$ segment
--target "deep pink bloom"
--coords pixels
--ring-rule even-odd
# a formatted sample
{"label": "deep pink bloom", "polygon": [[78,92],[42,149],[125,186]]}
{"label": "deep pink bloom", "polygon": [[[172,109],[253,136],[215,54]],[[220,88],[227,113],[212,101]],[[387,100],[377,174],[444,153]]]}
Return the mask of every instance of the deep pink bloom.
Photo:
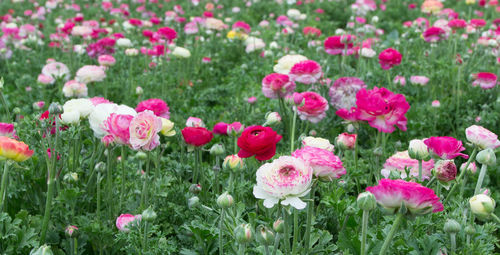
{"label": "deep pink bloom", "polygon": [[334,108],[339,109],[343,108],[348,109],[355,106],[356,96],[357,92],[363,88],[366,88],[366,84],[360,79],[356,77],[342,77],[337,79],[329,89],[330,103]]}
{"label": "deep pink bloom", "polygon": [[379,54],[379,65],[380,63],[382,69],[386,70],[390,69],[394,66],[396,66],[400,64],[402,59],[402,55],[396,50],[392,48],[388,48],[383,51]]}
{"label": "deep pink bloom", "polygon": [[242,21],[237,21],[232,25],[232,29],[235,30],[242,30],[247,34],[249,34],[251,32],[251,28],[250,25]]}
{"label": "deep pink bloom", "polygon": [[327,53],[331,55],[350,55],[354,53],[353,47],[353,43],[356,38],[354,35],[343,35],[339,36],[332,36],[327,38],[324,43],[324,48],[326,52]]}
{"label": "deep pink bloom", "polygon": [[240,149],[237,155],[242,158],[247,158],[255,155],[255,158],[262,161],[271,159],[276,153],[276,145],[282,138],[282,136],[278,134],[273,129],[269,127],[255,126],[248,126],[237,140],[237,144]]}
{"label": "deep pink bloom", "polygon": [[303,120],[307,120],[313,123],[317,123],[325,117],[326,117],[326,112],[329,108],[327,100],[317,93],[313,92],[304,92],[299,94],[304,98],[303,105],[296,106],[294,109],[296,110],[299,116]]}
{"label": "deep pink bloom", "polygon": [[482,89],[490,89],[496,86],[497,82],[497,76],[493,73],[485,72],[481,72],[479,73],[473,74],[473,78],[475,79],[471,85],[475,87],[479,85]]}
{"label": "deep pink bloom", "polygon": [[374,87],[372,90],[362,89],[356,94],[356,103],[359,113],[357,117],[361,120],[368,121],[369,125],[378,129],[378,132],[391,133],[395,130],[395,126],[404,131],[406,131],[407,120],[405,116],[406,112],[409,110],[410,106],[404,95],[394,93],[385,88]]}
{"label": "deep pink bloom", "polygon": [[185,128],[181,130],[181,132],[186,143],[193,146],[198,147],[202,146],[208,143],[212,140],[213,136],[212,132],[207,129],[203,127],[185,127]]}
{"label": "deep pink bloom", "polygon": [[452,137],[442,136],[444,137],[431,137],[424,140],[425,145],[427,145],[429,152],[433,155],[441,158],[442,159],[453,159],[459,156],[464,157],[462,158],[468,159],[469,156],[460,152],[465,150],[462,144],[462,142]]}
{"label": "deep pink bloom", "polygon": [[368,187],[365,189],[376,197],[377,203],[390,213],[396,213],[403,204],[408,209],[407,213],[411,215],[421,215],[443,211],[443,206],[441,202],[439,202],[439,197],[435,195],[434,191],[431,189],[414,182],[407,182],[403,180],[399,180],[381,179],[377,186]]}
{"label": "deep pink bloom", "polygon": [[314,147],[306,146],[292,153],[292,156],[303,160],[313,168],[313,174],[322,180],[329,181],[340,178],[342,175],[346,174],[346,169],[343,167],[342,162],[338,156],[334,155],[332,151]]}
{"label": "deep pink bloom", "polygon": [[436,42],[447,39],[448,36],[447,35],[444,29],[443,29],[439,27],[429,27],[431,28],[426,29],[423,34],[424,40],[427,42],[435,43]]}
{"label": "deep pink bloom", "polygon": [[454,30],[461,29],[465,28],[467,26],[467,22],[465,20],[461,19],[453,19],[448,22],[448,26]]}
{"label": "deep pink bloom", "polygon": [[135,109],[138,113],[147,110],[153,111],[155,115],[161,117],[168,119],[170,118],[169,108],[166,102],[161,99],[152,98],[152,99],[145,100],[139,103]]}
{"label": "deep pink bloom", "polygon": [[265,96],[271,99],[284,97],[289,94],[293,92],[296,86],[294,82],[290,80],[289,76],[285,74],[273,73],[263,78],[262,83],[262,91]]}
{"label": "deep pink bloom", "polygon": [[358,118],[359,114],[359,112],[357,108],[355,107],[353,107],[349,110],[343,108],[336,111],[336,115],[337,115],[347,121],[352,122],[356,122],[361,120]]}
{"label": "deep pink bloom", "polygon": [[472,19],[471,18],[470,23],[474,28],[484,27],[486,25],[486,21],[483,19]]}
{"label": "deep pink bloom", "polygon": [[313,27],[308,26],[304,27],[302,31],[304,35],[311,35],[317,37],[319,37],[322,33],[320,29]]}
{"label": "deep pink bloom", "polygon": [[126,232],[127,232],[131,230],[127,227],[130,223],[136,221],[134,220],[140,221],[142,217],[140,216],[142,215],[134,215],[136,216],[129,214],[121,214],[116,220],[116,226],[118,229],[118,230]]}
{"label": "deep pink bloom", "polygon": [[95,43],[89,44],[87,48],[86,49],[88,55],[93,58],[99,57],[101,55],[112,55],[115,51],[114,47],[116,42],[116,40],[112,38],[106,37],[99,40]]}
{"label": "deep pink bloom", "polygon": [[223,135],[227,135],[228,124],[223,122],[218,122],[220,123],[215,124],[212,131],[214,134]]}
{"label": "deep pink bloom", "polygon": [[306,60],[295,64],[291,69],[289,75],[290,79],[295,82],[300,82],[304,84],[312,84],[318,81],[322,74],[322,70],[320,65],[316,61],[310,60]]}
{"label": "deep pink bloom", "polygon": [[17,135],[16,134],[14,127],[14,124],[10,123],[6,123],[0,122],[0,136],[6,136],[12,138]]}
{"label": "deep pink bloom", "polygon": [[[419,172],[419,161],[415,159],[410,158],[408,151],[403,151],[401,152],[397,152],[386,160],[381,171],[382,175],[387,178],[390,176],[391,171],[398,171],[402,179],[406,179],[410,174],[410,177],[416,177],[418,180]],[[422,175],[423,179],[430,179],[431,175],[431,171],[434,167],[434,161],[435,160],[431,159],[427,161],[422,161]],[[409,172],[407,175],[407,171]]]}
{"label": "deep pink bloom", "polygon": [[129,145],[130,135],[129,128],[130,124],[134,116],[121,114],[111,113],[111,115],[107,118],[103,124],[105,130],[108,134],[103,138],[107,143],[110,141],[120,144],[125,145]]}
{"label": "deep pink bloom", "polygon": [[170,42],[177,38],[177,32],[173,29],[169,27],[161,27],[163,28],[159,28],[157,32],[161,39],[162,38],[166,39]]}

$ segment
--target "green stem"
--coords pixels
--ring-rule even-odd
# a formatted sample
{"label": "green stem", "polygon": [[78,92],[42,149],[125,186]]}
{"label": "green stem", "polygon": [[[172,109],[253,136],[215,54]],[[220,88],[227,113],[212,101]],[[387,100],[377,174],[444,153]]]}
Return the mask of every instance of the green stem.
{"label": "green stem", "polygon": [[0,98],[2,102],[3,106],[4,105],[7,117],[7,122],[13,121],[12,120],[11,115],[6,101],[4,95],[3,91],[0,90]]}
{"label": "green stem", "polygon": [[193,178],[193,183],[196,184],[198,183],[198,174],[199,170],[198,151],[200,149],[196,148],[195,149],[194,153],[195,163],[195,168],[193,170],[193,175],[192,180]]}
{"label": "green stem", "polygon": [[366,253],[366,237],[368,224],[369,216],[369,211],[367,210],[363,210],[362,221],[362,228],[361,247],[361,255],[365,255]]}
{"label": "green stem", "polygon": [[433,176],[429,182],[424,186],[429,187],[436,181],[436,180],[435,176]]}
{"label": "green stem", "polygon": [[264,246],[265,250],[265,254],[267,255],[270,255],[269,249],[268,245],[266,245]]}
{"label": "green stem", "polygon": [[464,176],[463,183],[460,188],[460,197],[462,197],[465,191],[465,187],[468,179],[468,175],[467,174]]}
{"label": "green stem", "polygon": [[238,137],[235,135],[233,139],[234,141],[233,140],[234,146],[234,154],[237,154],[238,152],[238,148],[237,143]]}
{"label": "green stem", "polygon": [[122,207],[124,195],[125,193],[125,182],[126,178],[125,167],[125,146],[122,146],[121,149],[121,176],[122,174],[120,198],[119,206],[120,210],[121,210],[125,209]]}
{"label": "green stem", "polygon": [[111,219],[113,214],[112,211],[113,211],[112,207],[113,203],[112,184],[113,184],[112,171],[111,166],[113,149],[109,146],[108,150],[106,168],[106,175],[107,179],[106,188],[106,194],[108,210],[108,218]]}
{"label": "green stem", "polygon": [[470,164],[474,159],[477,153],[477,148],[474,148],[474,149],[465,166],[464,171],[461,171],[460,175],[456,178],[456,182],[452,187],[448,194],[443,202],[443,204],[445,204],[451,196],[456,189],[459,184],[461,179],[467,170],[466,170]]}
{"label": "green stem", "polygon": [[305,254],[308,254],[310,246],[310,236],[312,224],[312,220],[314,212],[314,195],[316,183],[314,181],[310,192],[310,199],[313,200],[309,202],[309,204],[307,214],[306,230],[305,237]]}
{"label": "green stem", "polygon": [[286,209],[286,208],[281,209],[283,210],[284,224],[284,240],[283,240],[285,244],[285,254],[286,254],[291,250],[290,247],[290,237],[289,228],[290,222],[288,213]]}
{"label": "green stem", "polygon": [[77,238],[73,238],[74,242],[74,254],[77,255],[78,255],[78,240]]}
{"label": "green stem", "polygon": [[102,173],[98,172],[97,177],[97,196],[96,201],[97,199],[96,214],[97,221],[100,225],[100,217],[101,199],[101,174]]}
{"label": "green stem", "polygon": [[221,208],[220,220],[219,225],[219,254],[222,255],[224,254],[223,249],[223,224],[225,213],[225,212],[224,208]]}
{"label": "green stem", "polygon": [[294,209],[293,216],[293,222],[294,226],[292,251],[292,255],[293,255],[297,254],[297,249],[298,243],[297,241],[299,232],[298,220],[298,210],[296,209]]}
{"label": "green stem", "polygon": [[277,231],[275,238],[273,253],[273,255],[276,255],[277,251],[279,247],[280,237],[280,235]]}
{"label": "green stem", "polygon": [[492,212],[491,216],[495,221],[496,222],[499,224],[500,224],[500,218],[493,213]]}
{"label": "green stem", "polygon": [[10,162],[6,161],[5,161],[4,165],[4,169],[1,182],[0,195],[0,212],[3,212],[3,207],[6,195],[7,186],[8,174],[9,166]]}
{"label": "green stem", "polygon": [[146,220],[144,224],[143,242],[143,251],[145,252],[147,250],[148,244],[148,229],[147,231],[148,226],[148,222]]}
{"label": "green stem", "polygon": [[480,190],[481,189],[484,178],[487,171],[487,166],[486,164],[482,164],[480,172],[477,183],[475,189],[474,195],[475,195],[479,194]]}
{"label": "green stem", "polygon": [[419,160],[418,163],[419,170],[418,168],[419,173],[418,171],[419,176],[419,180],[420,182],[423,181],[422,176],[422,166],[423,162],[422,161],[424,160]]}
{"label": "green stem", "polygon": [[455,236],[456,237],[455,233],[451,233],[450,236],[451,244],[451,248],[452,254],[457,254],[455,253],[456,249],[456,240]]}
{"label": "green stem", "polygon": [[240,255],[244,255],[245,253],[245,244],[241,243],[240,245],[239,243],[239,249],[238,254]]}
{"label": "green stem", "polygon": [[386,254],[386,253],[394,235],[400,224],[403,218],[403,214],[399,213],[398,213],[395,219],[392,227],[388,235],[385,240],[381,249],[379,253],[379,255],[382,255]]}
{"label": "green stem", "polygon": [[145,209],[145,203],[147,203],[148,197],[148,191],[147,186],[149,174],[150,166],[150,152],[147,152],[146,171],[144,175],[143,186],[141,194],[140,207],[141,209]]}
{"label": "green stem", "polygon": [[294,143],[295,129],[296,123],[297,111],[294,111],[292,122],[291,131],[290,143],[291,153],[293,153],[294,149]]}

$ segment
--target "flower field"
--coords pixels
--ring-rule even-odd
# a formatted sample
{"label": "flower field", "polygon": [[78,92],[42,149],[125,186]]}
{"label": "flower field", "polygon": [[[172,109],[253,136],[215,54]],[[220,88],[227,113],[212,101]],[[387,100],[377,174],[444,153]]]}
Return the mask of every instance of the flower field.
{"label": "flower field", "polygon": [[500,210],[494,205],[500,198],[500,168],[495,156],[500,150],[500,80],[500,3],[496,0],[66,0],[2,0],[0,10],[0,254],[96,254],[103,255],[126,254],[267,254],[382,254],[500,254]]}

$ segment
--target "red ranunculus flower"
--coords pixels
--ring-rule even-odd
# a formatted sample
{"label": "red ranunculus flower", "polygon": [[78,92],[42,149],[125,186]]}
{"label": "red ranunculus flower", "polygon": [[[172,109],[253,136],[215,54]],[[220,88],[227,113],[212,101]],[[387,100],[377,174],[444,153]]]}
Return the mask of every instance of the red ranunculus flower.
{"label": "red ranunculus flower", "polygon": [[212,140],[213,136],[212,132],[205,128],[201,127],[185,127],[185,128],[181,130],[184,139],[187,144],[192,145],[197,147],[202,146],[208,143]]}
{"label": "red ranunculus flower", "polygon": [[237,144],[240,149],[238,156],[242,158],[247,158],[255,155],[255,158],[259,160],[266,160],[270,159],[275,155],[276,151],[276,144],[281,140],[282,136],[278,135],[273,129],[269,127],[257,126],[250,126],[244,130],[241,136],[237,139]]}

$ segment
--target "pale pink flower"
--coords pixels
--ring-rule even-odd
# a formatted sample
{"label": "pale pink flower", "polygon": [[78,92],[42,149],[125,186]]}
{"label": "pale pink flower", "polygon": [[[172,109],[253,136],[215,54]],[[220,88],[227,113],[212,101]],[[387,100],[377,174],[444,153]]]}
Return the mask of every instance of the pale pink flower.
{"label": "pale pink flower", "polygon": [[393,82],[394,84],[398,84],[402,86],[405,86],[406,84],[406,80],[404,76],[402,76],[398,75],[394,77]]}
{"label": "pale pink flower", "polygon": [[289,74],[291,80],[296,82],[300,82],[304,84],[312,84],[318,81],[321,77],[323,73],[320,65],[316,62],[312,60],[306,60],[295,64],[292,67]]}
{"label": "pale pink flower", "polygon": [[131,115],[111,113],[111,115],[105,120],[104,124],[105,131],[109,134],[102,138],[106,140],[111,139],[112,142],[119,144],[125,145],[129,145],[130,135],[129,129],[132,119],[135,117]]}
{"label": "pale pink flower", "polygon": [[303,105],[294,106],[294,109],[302,120],[307,120],[313,123],[317,123],[322,120],[326,116],[326,112],[329,108],[327,100],[320,95],[314,92],[304,92],[300,93],[304,99]]}
{"label": "pale pink flower", "polygon": [[107,67],[112,66],[116,63],[116,61],[114,57],[110,55],[101,55],[98,57],[98,61],[99,65]]}
{"label": "pale pink flower", "polygon": [[155,115],[152,111],[147,110],[137,114],[130,123],[129,132],[130,130],[130,143],[132,148],[136,150],[140,149],[148,151],[152,150],[160,144],[159,137],[158,133],[162,130],[162,122],[160,118]]}
{"label": "pale pink flower", "polygon": [[43,75],[51,77],[55,79],[61,78],[64,80],[68,80],[70,77],[70,71],[68,67],[64,64],[59,62],[50,62],[43,67],[41,72]]}
{"label": "pale pink flower", "polygon": [[87,84],[93,82],[98,82],[102,81],[106,77],[106,73],[104,71],[102,67],[93,65],[87,65],[82,67],[77,71],[75,80],[79,82]]}
{"label": "pale pink flower", "polygon": [[205,127],[205,125],[202,119],[195,117],[188,117],[187,121],[186,122],[186,127]]}
{"label": "pale pink flower", "polygon": [[[408,151],[402,151],[396,153],[387,159],[383,167],[384,167],[381,171],[382,175],[387,178],[390,176],[390,171],[398,171],[402,179],[406,179],[408,177],[407,170],[410,176],[410,177],[414,177],[418,179],[419,173],[418,160],[410,158]],[[434,162],[431,158],[429,161],[423,161],[422,168],[422,175],[423,179],[430,179],[431,171],[434,167]]]}
{"label": "pale pink flower", "polygon": [[500,142],[497,135],[489,130],[481,126],[476,125],[472,125],[465,130],[466,136],[468,141],[477,146],[482,150],[487,148],[494,149],[500,147]]}
{"label": "pale pink flower", "polygon": [[64,84],[62,91],[65,97],[86,97],[88,94],[88,89],[86,85],[75,80],[70,80]]}
{"label": "pale pink flower", "polygon": [[[476,166],[475,162],[471,162],[466,170],[473,174],[475,174],[477,170],[477,164]],[[460,167],[460,171],[464,171],[465,169],[466,164],[467,166],[467,162],[464,162]]]}
{"label": "pale pink flower", "polygon": [[273,73],[263,78],[262,83],[262,91],[265,97],[274,99],[275,98],[281,98],[293,92],[296,86],[294,82],[290,80],[289,76],[285,74]]}
{"label": "pale pink flower", "polygon": [[440,101],[438,100],[433,100],[431,104],[431,106],[437,108],[441,106]]}
{"label": "pale pink flower", "polygon": [[360,79],[356,77],[342,77],[337,79],[329,89],[330,103],[336,110],[343,108],[349,109],[350,108],[356,106],[356,95],[358,91],[362,89],[367,87],[365,83]]}
{"label": "pale pink flower", "polygon": [[357,134],[342,133],[338,135],[336,139],[336,144],[345,149],[350,150],[354,149],[356,144]]}
{"label": "pale pink flower", "polygon": [[136,216],[129,214],[121,214],[116,220],[116,226],[118,229],[118,230],[126,232],[130,231],[131,230],[127,227],[133,222],[137,222],[137,223],[141,221],[141,215],[134,215]]}
{"label": "pale pink flower", "polygon": [[425,85],[429,82],[429,78],[425,76],[411,76],[410,78],[410,82],[415,85],[420,85],[424,86]]}
{"label": "pale pink flower", "polygon": [[259,199],[264,199],[264,207],[271,208],[281,200],[281,205],[290,205],[297,209],[305,209],[306,203],[299,198],[309,194],[312,179],[313,169],[301,159],[290,156],[283,156],[270,163],[267,163],[261,166],[257,171],[256,176],[257,184],[254,186],[253,191],[254,196]]}
{"label": "pale pink flower", "polygon": [[342,162],[338,156],[334,155],[331,151],[319,148],[306,146],[293,152],[291,156],[301,159],[307,163],[313,168],[313,174],[321,180],[326,181],[331,181],[339,178],[346,173],[346,169],[343,167]]}
{"label": "pale pink flower", "polygon": [[38,82],[45,85],[52,84],[54,84],[55,80],[53,77],[42,74],[40,74],[37,79]]}

